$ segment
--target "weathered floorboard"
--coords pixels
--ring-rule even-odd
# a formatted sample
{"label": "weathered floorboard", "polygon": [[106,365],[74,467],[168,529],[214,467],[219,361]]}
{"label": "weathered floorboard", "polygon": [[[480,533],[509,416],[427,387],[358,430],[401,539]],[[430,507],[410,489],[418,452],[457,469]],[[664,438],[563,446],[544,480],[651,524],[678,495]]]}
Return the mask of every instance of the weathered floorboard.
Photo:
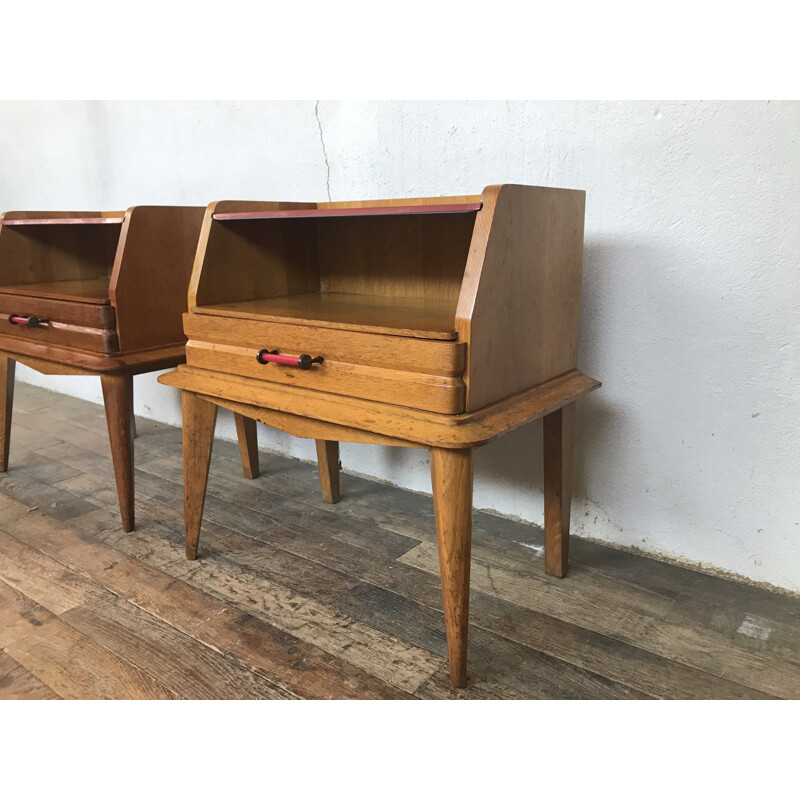
{"label": "weathered floorboard", "polygon": [[60,699],[56,693],[17,662],[6,653],[0,652],[0,700],[9,699]]}
{"label": "weathered floorboard", "polygon": [[19,383],[13,420],[14,458],[0,479],[0,697],[238,697],[523,699],[528,698],[800,698],[800,600],[576,539],[570,544],[570,576],[559,582],[543,575],[543,533],[538,528],[479,512],[473,513],[472,578],[467,687],[458,690],[449,685],[432,502],[430,498],[343,474],[343,501],[333,506],[322,498],[316,466],[261,452],[265,478],[244,481],[237,444],[217,441],[212,456],[199,561],[187,562],[183,552],[181,432],[143,419],[135,445],[138,531],[122,533],[101,407]]}

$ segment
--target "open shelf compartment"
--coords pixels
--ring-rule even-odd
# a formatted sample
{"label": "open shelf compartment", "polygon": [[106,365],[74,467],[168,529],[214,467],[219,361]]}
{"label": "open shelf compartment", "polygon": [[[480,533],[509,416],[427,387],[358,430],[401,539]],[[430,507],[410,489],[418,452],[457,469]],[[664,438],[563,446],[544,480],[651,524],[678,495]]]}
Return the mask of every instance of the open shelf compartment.
{"label": "open shelf compartment", "polygon": [[124,216],[118,212],[8,212],[2,215],[2,234],[0,238],[0,293],[84,303],[109,304],[109,285],[120,238]]}
{"label": "open shelf compartment", "polygon": [[190,307],[197,313],[340,329],[437,340],[456,340],[455,314],[477,213],[481,210],[480,197],[431,199],[424,201],[381,201],[360,205],[264,203],[219,203],[211,209],[206,247],[190,293]]}

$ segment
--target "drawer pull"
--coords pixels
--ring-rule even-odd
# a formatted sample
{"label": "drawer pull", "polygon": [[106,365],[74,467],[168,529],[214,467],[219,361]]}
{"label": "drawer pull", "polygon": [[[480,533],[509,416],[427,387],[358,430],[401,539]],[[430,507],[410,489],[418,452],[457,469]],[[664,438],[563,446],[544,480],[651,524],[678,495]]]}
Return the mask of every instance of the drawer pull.
{"label": "drawer pull", "polygon": [[262,348],[257,355],[257,361],[261,364],[274,363],[295,366],[302,370],[309,370],[313,364],[317,363],[321,364],[324,360],[322,356],[311,357],[308,353],[297,356],[282,355],[276,350],[271,351]]}
{"label": "drawer pull", "polygon": [[21,324],[30,327],[37,327],[48,324],[50,320],[42,319],[32,315],[19,315],[13,314],[8,317],[8,321],[12,324]]}

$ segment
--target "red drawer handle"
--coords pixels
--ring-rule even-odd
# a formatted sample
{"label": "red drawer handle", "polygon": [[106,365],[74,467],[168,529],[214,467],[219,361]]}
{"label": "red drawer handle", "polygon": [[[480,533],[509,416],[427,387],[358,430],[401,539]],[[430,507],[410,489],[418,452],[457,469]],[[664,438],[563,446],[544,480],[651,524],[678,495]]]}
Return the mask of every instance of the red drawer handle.
{"label": "red drawer handle", "polygon": [[310,355],[304,354],[297,356],[282,355],[276,350],[271,351],[263,349],[258,352],[257,359],[258,363],[262,364],[273,363],[295,366],[302,370],[309,370],[314,363],[323,363],[324,359],[322,356],[311,357]]}
{"label": "red drawer handle", "polygon": [[45,319],[41,319],[32,315],[26,315],[28,316],[12,314],[8,317],[8,321],[12,324],[22,324],[31,327],[37,327],[48,324],[49,320]]}

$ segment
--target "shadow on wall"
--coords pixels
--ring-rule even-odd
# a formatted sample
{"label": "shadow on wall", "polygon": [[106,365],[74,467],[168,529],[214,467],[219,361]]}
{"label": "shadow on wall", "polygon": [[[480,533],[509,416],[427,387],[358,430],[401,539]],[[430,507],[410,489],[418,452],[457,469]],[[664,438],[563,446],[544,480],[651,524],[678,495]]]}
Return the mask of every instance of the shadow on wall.
{"label": "shadow on wall", "polygon": [[[604,386],[592,394],[578,400],[574,457],[573,498],[588,498],[592,478],[587,473],[587,463],[593,471],[607,469],[608,455],[603,453],[609,440],[636,441],[635,418],[616,406],[610,398],[609,377],[604,375],[602,368],[604,344],[599,336],[608,328],[601,321],[608,318],[605,300],[612,295],[615,268],[622,262],[638,258],[631,251],[620,255],[619,248],[631,249],[630,242],[622,245],[603,240],[585,242],[582,293],[581,338],[578,356],[578,367],[586,374],[603,382]],[[536,421],[496,439],[477,451],[475,473],[475,505],[541,523],[543,519],[542,421]],[[620,476],[625,473],[626,467],[618,463],[614,471]]]}
{"label": "shadow on wall", "polygon": [[[543,518],[543,496],[542,421],[538,420],[494,440],[476,452],[475,475],[475,507],[497,510],[501,513],[541,522]],[[609,403],[591,395],[578,401],[573,481],[573,498],[588,497],[586,463],[592,463],[594,468],[603,461],[602,444],[610,435],[629,435],[619,430],[622,415]]]}
{"label": "shadow on wall", "polygon": [[[495,439],[475,452],[474,506],[508,516],[521,518],[542,525],[543,518],[542,421],[537,421]],[[629,430],[635,419],[628,411],[617,408],[606,389],[607,382],[603,388],[578,401],[576,445],[574,460],[573,496],[579,499],[591,494],[590,487],[598,489],[597,482],[592,480],[597,470],[614,472],[613,481],[620,481],[631,465],[611,462],[615,455],[608,447],[609,440],[637,440],[636,431]],[[634,260],[639,257],[629,252],[620,254],[617,247],[602,243],[586,242],[584,265],[584,299],[588,294],[593,298],[589,308],[590,324],[582,327],[584,338],[579,351],[579,365],[588,375],[603,380],[602,351],[610,349],[609,343],[601,343],[598,335],[608,330],[608,324],[598,325],[595,320],[607,320],[604,297],[614,296],[614,289],[610,284],[620,259]],[[344,467],[369,474],[376,470],[382,480],[431,495],[431,490],[427,451],[402,448],[380,448],[380,455],[375,458],[373,446],[354,445],[343,448]],[[592,500],[593,505],[603,501],[602,496]],[[607,475],[599,484],[608,485]],[[373,457],[374,470],[369,464]]]}

